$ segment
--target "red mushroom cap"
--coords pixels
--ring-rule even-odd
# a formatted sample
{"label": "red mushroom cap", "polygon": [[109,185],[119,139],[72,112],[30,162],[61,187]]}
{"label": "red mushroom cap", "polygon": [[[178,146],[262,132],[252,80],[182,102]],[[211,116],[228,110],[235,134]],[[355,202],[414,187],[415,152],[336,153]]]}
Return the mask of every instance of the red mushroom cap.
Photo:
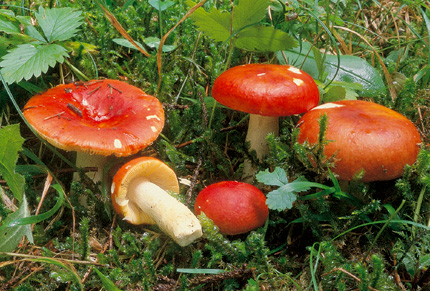
{"label": "red mushroom cap", "polygon": [[224,181],[209,186],[203,189],[197,196],[194,208],[197,216],[203,211],[207,217],[213,220],[214,224],[218,226],[222,234],[233,235],[245,233],[263,225],[268,217],[268,208],[266,204],[266,197],[259,189],[252,185],[242,182],[228,181]]}
{"label": "red mushroom cap", "polygon": [[95,80],[84,83],[73,83],[57,86],[31,98],[24,108],[24,115],[28,121],[42,137],[55,146],[64,150],[89,152],[93,154],[104,155],[128,156],[135,153],[152,143],[158,136],[164,125],[164,112],[158,99],[145,93],[140,89],[121,81],[105,79],[107,80]]}
{"label": "red mushroom cap", "polygon": [[311,144],[317,143],[319,131],[319,119],[321,115],[327,114],[328,122],[326,133],[326,138],[329,142],[325,147],[325,154],[327,158],[335,154],[336,162],[334,172],[338,175],[340,180],[352,180],[355,174],[362,170],[365,171],[363,182],[391,180],[400,177],[406,164],[412,165],[417,157],[421,140],[419,133],[413,123],[402,115],[390,109],[376,103],[354,100],[345,100],[321,105],[304,114],[298,123],[300,130],[298,141],[300,143],[307,141]]}
{"label": "red mushroom cap", "polygon": [[212,90],[212,96],[220,103],[232,109],[258,115],[269,116],[286,116],[303,113],[309,110],[318,104],[319,100],[319,91],[317,86],[312,77],[303,71],[292,66],[284,65],[262,64],[248,64],[234,67],[222,73],[215,81]]}

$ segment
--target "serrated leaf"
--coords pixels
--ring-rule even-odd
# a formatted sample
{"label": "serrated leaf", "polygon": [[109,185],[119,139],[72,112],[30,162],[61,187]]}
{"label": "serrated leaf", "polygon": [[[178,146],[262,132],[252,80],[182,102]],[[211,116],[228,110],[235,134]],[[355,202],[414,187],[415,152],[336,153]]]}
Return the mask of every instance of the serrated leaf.
{"label": "serrated leaf", "polygon": [[25,182],[24,177],[15,172],[15,169],[18,158],[18,152],[22,150],[22,145],[24,141],[20,134],[19,125],[15,124],[6,126],[0,129],[0,173],[3,178],[6,182],[13,194],[16,199],[21,202],[23,195]]}
{"label": "serrated leaf", "polygon": [[[223,13],[212,7],[207,13],[203,8],[200,7],[189,16],[194,22],[195,25],[199,27],[200,30],[206,34],[211,38],[216,41],[226,41],[230,37],[231,15],[230,13]],[[187,2],[187,6],[191,7],[197,4],[192,1],[188,0]]]}
{"label": "serrated leaf", "polygon": [[[33,238],[30,225],[25,225],[23,226],[18,226],[2,228],[0,230],[0,252],[10,252],[14,251],[20,242],[24,234],[32,244],[33,242]],[[9,214],[3,222],[4,225],[10,222],[18,219],[27,217],[30,215],[26,199],[24,194],[20,208],[11,214]]]}
{"label": "serrated leaf", "polygon": [[282,211],[286,209],[291,209],[293,204],[297,199],[297,198],[296,194],[292,192],[288,192],[284,191],[280,188],[267,193],[266,205],[267,204],[269,209],[280,211]]}
{"label": "serrated leaf", "polygon": [[158,0],[149,0],[148,3],[157,10],[159,11],[163,11],[174,5],[175,3],[171,1],[165,0],[166,1]]}
{"label": "serrated leaf", "polygon": [[267,169],[256,174],[256,178],[258,182],[263,183],[266,185],[277,186],[282,186],[286,184],[288,184],[288,179],[285,170],[277,166],[273,172],[271,172]]}
{"label": "serrated leaf", "polygon": [[243,30],[235,36],[238,38],[235,42],[236,47],[247,50],[255,51],[274,52],[276,51],[290,49],[296,46],[297,42],[291,36],[284,32],[273,27],[269,26],[263,26],[252,26]]}
{"label": "serrated leaf", "polygon": [[67,40],[73,37],[77,32],[79,27],[83,22],[81,16],[82,12],[69,7],[59,8],[49,8],[45,9],[40,5],[39,11],[34,14],[37,20],[39,25],[43,31],[46,38],[48,42],[61,41]]}
{"label": "serrated leaf", "polygon": [[[365,60],[355,56],[347,55],[339,55],[340,63],[338,63],[338,56],[332,55],[326,55],[325,60],[325,70],[328,74],[326,79],[340,81],[351,83],[356,83],[361,84],[363,89],[359,93],[361,97],[375,97],[385,92],[386,88],[383,80],[378,71]],[[318,79],[318,69],[316,63],[315,58],[311,49],[311,44],[304,42],[303,41],[299,47],[276,53],[278,59],[281,64],[285,64],[284,54],[286,56],[289,64],[300,68],[304,71],[311,75],[314,79]]]}
{"label": "serrated leaf", "polygon": [[56,44],[42,45],[23,44],[18,46],[17,48],[11,51],[3,57],[3,60],[0,65],[2,67],[1,72],[5,80],[9,83],[18,82],[23,79],[28,80],[34,76],[39,77],[42,72],[46,73],[49,67],[54,67],[58,61],[58,63],[64,63],[64,58],[68,56],[67,51],[64,47]]}
{"label": "serrated leaf", "polygon": [[0,13],[0,31],[4,32],[8,34],[17,34],[21,33],[19,26],[19,22],[13,17],[10,16],[3,13]]}
{"label": "serrated leaf", "polygon": [[42,43],[47,43],[47,41],[42,35],[36,28],[32,23],[32,20],[30,16],[18,16],[16,17],[24,27],[24,33],[30,37],[34,40],[40,41]]}
{"label": "serrated leaf", "polygon": [[233,26],[234,32],[248,25],[259,23],[263,19],[267,12],[268,7],[270,2],[269,0],[240,0],[238,4],[234,9],[233,20]]}

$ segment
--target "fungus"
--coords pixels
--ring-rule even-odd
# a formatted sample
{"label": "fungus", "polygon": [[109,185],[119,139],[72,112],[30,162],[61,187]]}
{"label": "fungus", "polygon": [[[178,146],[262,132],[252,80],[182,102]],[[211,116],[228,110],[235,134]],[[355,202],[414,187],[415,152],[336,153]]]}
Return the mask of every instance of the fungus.
{"label": "fungus", "polygon": [[[261,64],[249,64],[231,68],[223,73],[215,80],[212,91],[212,97],[222,104],[232,109],[244,112],[250,113],[249,125],[247,134],[246,141],[250,142],[250,149],[256,151],[257,158],[261,160],[264,155],[268,153],[269,149],[266,140],[266,136],[270,133],[274,133],[277,137],[279,130],[279,117],[303,113],[309,110],[318,104],[319,100],[319,91],[317,86],[311,76],[297,68],[285,65]],[[247,180],[253,179],[256,169],[252,165],[250,161],[246,159],[244,169],[243,178]]]}
{"label": "fungus", "polygon": [[173,239],[177,243],[181,246],[187,246],[202,235],[201,225],[198,219],[187,207],[172,196],[168,192],[179,193],[179,186],[177,178],[173,170],[164,163],[157,159],[150,157],[141,157],[130,161],[122,166],[114,176],[111,189],[112,202],[115,210],[120,215],[127,221],[132,224],[138,225],[143,224],[157,224],[159,228]]}
{"label": "fungus", "polygon": [[65,151],[77,151],[77,167],[93,166],[99,168],[92,181],[96,182],[101,181],[103,167],[107,156],[112,155],[119,157],[132,155],[150,145],[158,136],[164,125],[164,112],[158,99],[145,93],[140,89],[121,81],[105,79],[106,80],[94,80],[84,83],[80,82],[57,86],[31,98],[24,108],[24,115],[28,121],[40,135],[43,138],[53,145]]}
{"label": "fungus", "polygon": [[421,140],[420,135],[413,123],[401,114],[381,105],[371,102],[355,100],[346,100],[319,105],[302,116],[298,123],[300,130],[298,142],[303,144],[306,140],[311,145],[317,143],[319,131],[319,119],[321,115],[326,114],[328,119],[326,138],[329,142],[325,147],[324,153],[327,158],[335,155],[336,162],[332,171],[338,175],[339,180],[348,181],[352,180],[359,171],[364,170],[363,182],[391,180],[401,176],[405,165],[412,165],[417,157]]}
{"label": "fungus", "polygon": [[245,233],[262,226],[265,222],[268,216],[268,207],[266,204],[266,197],[259,189],[252,185],[246,183],[233,181],[224,181],[210,185],[202,190],[197,196],[194,208],[197,216],[202,212],[209,218],[219,227],[221,233],[229,235],[233,235]]}

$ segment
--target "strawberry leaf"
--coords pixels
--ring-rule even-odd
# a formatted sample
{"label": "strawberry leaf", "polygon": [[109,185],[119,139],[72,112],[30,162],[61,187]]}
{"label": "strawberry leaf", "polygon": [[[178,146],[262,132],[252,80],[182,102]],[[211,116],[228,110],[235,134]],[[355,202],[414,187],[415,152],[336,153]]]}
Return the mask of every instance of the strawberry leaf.
{"label": "strawberry leaf", "polygon": [[7,83],[19,82],[23,79],[28,80],[34,76],[39,77],[42,72],[46,73],[49,67],[54,67],[58,61],[58,63],[64,63],[64,58],[68,56],[67,51],[64,47],[56,44],[46,44],[42,45],[34,44],[24,44],[19,46],[3,57],[3,61],[0,62],[0,66],[2,67],[1,72]]}
{"label": "strawberry leaf", "polygon": [[284,32],[273,27],[269,26],[262,26],[252,26],[245,29],[238,33],[238,37],[235,43],[235,45],[239,48],[252,51],[258,51],[273,52],[281,50],[288,49],[292,48],[296,46],[296,42],[291,36]]}
{"label": "strawberry leaf", "polygon": [[40,5],[39,11],[34,14],[46,38],[49,43],[56,41],[62,41],[67,40],[73,37],[77,32],[79,27],[82,23],[81,11],[76,11],[73,9],[68,7],[62,8],[45,9]]}
{"label": "strawberry leaf", "polygon": [[[190,17],[194,22],[195,25],[199,27],[200,30],[206,34],[211,38],[216,41],[226,41],[230,35],[231,17],[231,13],[223,13],[216,9],[212,8],[207,12],[202,8],[200,7],[191,14]],[[186,2],[189,7],[195,6],[193,5],[197,4],[190,0]]]}
{"label": "strawberry leaf", "polygon": [[248,25],[253,25],[251,24],[259,23],[265,16],[267,12],[267,8],[270,2],[269,0],[240,0],[238,4],[234,9],[233,20],[233,28],[235,31],[244,27]]}

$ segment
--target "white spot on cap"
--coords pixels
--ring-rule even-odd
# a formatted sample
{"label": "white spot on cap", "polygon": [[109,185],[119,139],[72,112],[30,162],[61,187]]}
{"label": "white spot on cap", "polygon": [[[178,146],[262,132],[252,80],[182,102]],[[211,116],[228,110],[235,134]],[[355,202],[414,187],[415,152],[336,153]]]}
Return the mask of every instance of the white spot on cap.
{"label": "white spot on cap", "polygon": [[120,140],[119,139],[115,139],[114,142],[114,147],[120,149],[118,148],[122,148],[122,144]]}
{"label": "white spot on cap", "polygon": [[288,68],[288,70],[294,73],[298,74],[302,74],[302,73],[299,68],[293,67],[292,66]]}
{"label": "white spot on cap", "polygon": [[115,185],[115,183],[112,183],[111,188],[111,193],[114,193]]}
{"label": "white spot on cap", "polygon": [[345,106],[346,105],[331,103],[327,103],[323,104],[319,106],[312,108],[311,110],[325,109],[341,107]]}
{"label": "white spot on cap", "polygon": [[297,86],[301,86],[304,82],[303,80],[294,78],[293,81]]}
{"label": "white spot on cap", "polygon": [[263,76],[267,74],[265,73],[259,73],[261,74],[257,74],[257,76]]}
{"label": "white spot on cap", "polygon": [[151,130],[154,132],[158,131],[157,130],[155,126],[151,126]]}
{"label": "white spot on cap", "polygon": [[154,119],[160,120],[160,118],[156,115],[150,115],[146,117],[147,120]]}

